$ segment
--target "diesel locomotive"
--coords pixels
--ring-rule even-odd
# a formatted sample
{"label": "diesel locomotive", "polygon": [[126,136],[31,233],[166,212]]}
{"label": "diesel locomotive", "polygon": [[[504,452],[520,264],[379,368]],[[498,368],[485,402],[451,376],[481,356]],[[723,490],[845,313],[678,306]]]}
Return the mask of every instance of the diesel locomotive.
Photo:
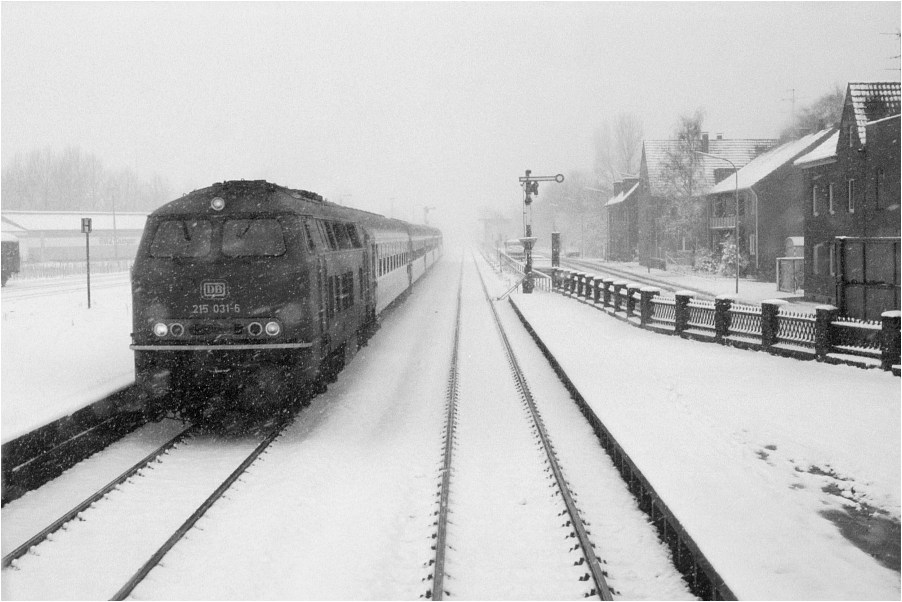
{"label": "diesel locomotive", "polygon": [[132,270],[133,324],[136,382],[144,408],[153,411],[172,411],[183,414],[214,410],[220,406],[238,409],[279,406],[323,390],[349,358],[377,327],[379,314],[403,294],[442,256],[442,233],[438,230],[331,203],[314,193],[282,187],[267,181],[226,181],[186,195],[163,206],[149,216]]}

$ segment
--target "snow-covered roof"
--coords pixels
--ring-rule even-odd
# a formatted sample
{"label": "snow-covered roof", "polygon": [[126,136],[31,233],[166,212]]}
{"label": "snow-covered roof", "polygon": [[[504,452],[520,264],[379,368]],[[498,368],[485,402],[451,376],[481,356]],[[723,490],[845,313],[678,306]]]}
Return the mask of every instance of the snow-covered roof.
{"label": "snow-covered roof", "polygon": [[623,191],[608,201],[605,206],[607,207],[621,203],[637,190],[639,183],[637,182],[627,191]]}
{"label": "snow-covered roof", "polygon": [[[645,140],[643,144],[643,161],[647,171],[649,188],[652,196],[661,196],[666,194],[668,185],[664,178],[665,166],[670,155],[679,150],[680,140]],[[773,147],[778,141],[774,139],[710,139],[707,153],[727,159],[740,168],[765,151]],[[715,185],[715,169],[730,169],[728,163],[698,154],[698,159],[702,167],[705,182],[700,183],[703,190]]]}
{"label": "snow-covered roof", "polygon": [[[81,218],[87,217],[92,219],[92,230],[113,230],[113,212],[107,212],[78,211],[60,212],[36,211],[3,211],[2,216],[4,230],[17,228],[21,231],[81,231]],[[115,212],[115,224],[117,230],[143,230],[147,217],[147,213],[121,212]]]}
{"label": "snow-covered roof", "polygon": [[891,116],[899,114],[902,107],[902,83],[891,82],[849,82],[848,87],[848,95],[853,108],[853,112],[861,143],[866,144],[866,124],[875,121]]}
{"label": "snow-covered roof", "polygon": [[811,151],[795,160],[794,165],[804,169],[831,162],[836,161],[836,152],[839,136],[839,130],[836,130],[833,134],[828,137]]}
{"label": "snow-covered roof", "polygon": [[833,132],[834,128],[828,128],[776,147],[760,155],[733,174],[716,185],[710,190],[710,194],[735,191],[738,175],[738,189],[748,189],[766,177],[829,137]]}

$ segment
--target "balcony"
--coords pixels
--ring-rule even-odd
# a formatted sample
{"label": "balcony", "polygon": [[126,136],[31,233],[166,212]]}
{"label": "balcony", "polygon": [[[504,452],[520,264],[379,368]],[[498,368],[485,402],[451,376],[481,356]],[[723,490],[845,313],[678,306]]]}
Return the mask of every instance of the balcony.
{"label": "balcony", "polygon": [[734,229],[736,225],[736,216],[727,216],[725,217],[714,217],[709,220],[709,229],[713,230],[724,229]]}

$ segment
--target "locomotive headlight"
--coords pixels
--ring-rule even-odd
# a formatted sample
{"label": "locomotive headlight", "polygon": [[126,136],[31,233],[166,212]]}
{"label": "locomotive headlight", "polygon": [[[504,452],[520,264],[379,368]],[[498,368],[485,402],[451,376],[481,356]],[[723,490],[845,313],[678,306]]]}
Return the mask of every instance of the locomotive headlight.
{"label": "locomotive headlight", "polygon": [[279,323],[275,321],[271,321],[266,323],[265,329],[266,333],[270,336],[275,336],[279,335],[281,331],[281,327]]}
{"label": "locomotive headlight", "polygon": [[262,334],[263,329],[262,325],[258,322],[252,322],[247,326],[248,333],[252,336],[258,336]]}
{"label": "locomotive headlight", "polygon": [[210,207],[214,210],[219,211],[223,210],[225,206],[225,202],[223,198],[219,197],[214,197],[211,201]]}
{"label": "locomotive headlight", "polygon": [[159,337],[163,337],[166,336],[169,330],[166,324],[161,322],[154,323],[153,330],[154,334]]}
{"label": "locomotive headlight", "polygon": [[170,327],[170,331],[173,336],[178,337],[182,336],[184,333],[184,326],[180,323],[173,323]]}

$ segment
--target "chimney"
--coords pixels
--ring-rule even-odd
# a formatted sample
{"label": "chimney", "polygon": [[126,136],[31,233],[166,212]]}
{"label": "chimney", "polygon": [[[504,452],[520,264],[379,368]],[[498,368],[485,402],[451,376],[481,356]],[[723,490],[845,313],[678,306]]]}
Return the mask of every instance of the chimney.
{"label": "chimney", "polygon": [[717,133],[716,136],[716,140],[723,140],[723,133]]}
{"label": "chimney", "polygon": [[709,136],[708,132],[702,132],[701,137],[701,152],[709,153]]}

